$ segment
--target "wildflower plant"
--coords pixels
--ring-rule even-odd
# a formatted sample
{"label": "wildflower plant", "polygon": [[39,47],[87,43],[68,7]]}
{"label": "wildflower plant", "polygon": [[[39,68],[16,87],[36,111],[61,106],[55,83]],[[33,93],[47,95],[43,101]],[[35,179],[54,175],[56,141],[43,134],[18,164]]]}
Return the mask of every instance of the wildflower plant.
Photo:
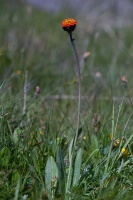
{"label": "wildflower plant", "polygon": [[75,144],[77,139],[79,128],[80,120],[80,116],[81,100],[81,74],[80,69],[79,60],[76,48],[74,42],[75,39],[73,38],[72,33],[75,29],[77,22],[76,20],[72,18],[67,18],[69,19],[64,19],[62,22],[62,29],[63,27],[64,31],[67,31],[70,37],[70,39],[74,53],[75,55],[77,67],[78,79],[78,114],[77,125],[77,129],[75,139],[75,143],[73,144]]}
{"label": "wildflower plant", "polygon": [[[75,148],[78,136],[81,131],[80,124],[80,120],[81,102],[81,74],[80,69],[79,60],[76,48],[74,42],[75,39],[73,38],[72,34],[75,29],[76,25],[77,25],[77,21],[76,20],[72,18],[67,18],[69,19],[64,19],[62,22],[62,28],[69,34],[70,38],[70,42],[71,42],[75,57],[77,66],[78,82],[78,108],[77,121],[77,125],[76,132],[72,141],[70,145],[69,152],[69,169],[66,188],[66,193],[70,190],[72,182],[74,183],[74,179],[72,180],[72,178],[73,174],[72,174],[75,154]],[[80,148],[76,156],[80,156],[80,159],[78,160],[81,160],[81,150]],[[80,167],[81,163],[80,161],[79,170],[80,172]]]}
{"label": "wildflower plant", "polygon": [[[30,8],[18,1],[17,5],[10,7],[10,1],[1,1],[0,22],[1,26],[0,43],[0,76],[0,155],[0,199],[21,199],[25,200],[40,199],[61,199],[65,200],[80,199],[95,199],[99,200],[104,199],[117,199],[132,200],[133,192],[133,129],[132,122],[133,118],[132,87],[132,55],[133,50],[132,39],[133,31],[132,27],[124,28],[112,27],[107,31],[101,28],[97,29],[90,24],[81,15],[82,27],[81,33],[83,40],[82,46],[86,53],[81,57],[82,81],[81,80],[79,61],[75,46],[77,41],[74,35],[78,22],[71,18],[63,20],[61,24],[60,15],[52,15],[30,7]],[[66,62],[60,57],[62,48],[57,23],[60,24],[60,31],[64,30],[64,36],[68,41],[65,46],[66,52],[71,51],[77,64],[76,73],[77,80],[69,83],[64,83],[59,85],[60,68],[56,68],[57,74],[53,69],[55,63],[59,63],[60,67],[66,65]],[[73,95],[51,95],[57,92],[60,87],[67,91],[68,86],[75,82],[77,87],[78,98]],[[76,99],[76,104],[69,103],[70,99]],[[83,130],[81,124],[81,111],[84,125]],[[80,98],[82,88],[85,96]],[[73,126],[73,119],[75,115],[77,120]],[[84,104],[82,110],[81,107],[81,99]],[[48,31],[44,31],[44,27],[48,27]],[[71,73],[71,67],[67,70]],[[64,99],[60,102],[56,99]],[[115,78],[119,75],[119,79]],[[101,87],[99,91],[99,83]]]}

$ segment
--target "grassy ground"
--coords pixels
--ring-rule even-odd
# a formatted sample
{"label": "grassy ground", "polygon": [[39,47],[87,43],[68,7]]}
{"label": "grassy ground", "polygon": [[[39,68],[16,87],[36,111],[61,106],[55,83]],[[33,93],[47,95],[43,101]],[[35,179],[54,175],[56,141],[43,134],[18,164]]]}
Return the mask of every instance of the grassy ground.
{"label": "grassy ground", "polygon": [[[74,33],[75,42],[80,60],[82,76],[82,93],[81,120],[79,137],[73,150],[72,143],[75,137],[75,133],[77,121],[77,94],[76,65],[74,56],[68,35],[61,29],[61,22],[67,15],[68,11],[51,15],[51,13],[42,12],[19,3],[12,4],[1,0],[0,25],[1,23],[0,40],[0,148],[0,200],[19,199],[35,200],[44,199],[94,199],[99,200],[106,199],[115,200],[119,199],[128,200],[132,199],[133,193],[133,127],[132,123],[133,117],[133,109],[132,98],[133,94],[132,81],[133,49],[133,42],[132,38],[133,32],[132,27],[122,28],[99,29],[95,26],[85,21],[77,14],[73,14],[78,21],[78,25]],[[83,55],[87,50],[91,53],[85,62]],[[128,82],[120,80],[122,76],[126,76]],[[55,95],[59,95],[57,99]]]}

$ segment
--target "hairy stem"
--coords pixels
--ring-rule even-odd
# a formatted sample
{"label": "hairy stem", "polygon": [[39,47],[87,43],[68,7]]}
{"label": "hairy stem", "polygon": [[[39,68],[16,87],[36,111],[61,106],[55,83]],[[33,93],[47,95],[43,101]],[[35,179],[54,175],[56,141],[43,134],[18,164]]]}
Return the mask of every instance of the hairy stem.
{"label": "hairy stem", "polygon": [[76,48],[74,43],[74,39],[72,37],[72,32],[69,33],[70,37],[70,40],[72,45],[76,60],[77,67],[78,79],[78,111],[77,124],[77,128],[75,137],[74,142],[74,147],[75,147],[78,135],[78,132],[80,124],[80,118],[81,104],[81,74],[80,69],[79,60]]}
{"label": "hairy stem", "polygon": [[[77,52],[75,47],[74,40],[72,37],[72,32],[69,32],[70,38],[71,43],[72,45],[76,60],[77,65],[78,79],[78,112],[77,123],[76,132],[73,139],[71,144],[69,148],[70,153],[69,156],[69,166],[68,175],[66,188],[66,192],[67,194],[70,189],[73,181],[73,179],[72,181],[73,165],[75,153],[75,148],[78,136],[78,134],[80,123],[80,118],[81,102],[81,79],[80,68],[78,56]],[[66,197],[66,200],[71,199],[68,197]]]}

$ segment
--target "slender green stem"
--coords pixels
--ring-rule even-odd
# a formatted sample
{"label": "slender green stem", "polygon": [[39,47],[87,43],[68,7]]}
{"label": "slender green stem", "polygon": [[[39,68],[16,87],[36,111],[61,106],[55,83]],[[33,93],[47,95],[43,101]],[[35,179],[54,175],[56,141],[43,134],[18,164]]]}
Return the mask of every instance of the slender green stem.
{"label": "slender green stem", "polygon": [[[71,43],[72,45],[76,60],[77,65],[78,79],[78,112],[77,123],[77,127],[75,135],[69,148],[70,148],[69,160],[70,164],[69,162],[69,168],[67,182],[66,188],[66,192],[67,194],[69,190],[70,190],[72,182],[72,176],[73,168],[73,164],[75,152],[75,147],[77,140],[78,136],[78,132],[80,124],[80,118],[81,102],[81,79],[80,68],[78,56],[77,52],[75,47],[74,40],[72,37],[72,32],[69,32],[70,38]],[[66,196],[66,200],[71,198],[67,197]]]}
{"label": "slender green stem", "polygon": [[77,67],[78,77],[78,111],[77,124],[77,128],[75,137],[74,142],[74,148],[77,140],[78,134],[78,133],[80,122],[80,118],[81,104],[81,74],[80,69],[79,60],[76,48],[74,42],[74,38],[72,38],[72,32],[69,33],[70,37],[70,40],[72,45],[76,60]]}

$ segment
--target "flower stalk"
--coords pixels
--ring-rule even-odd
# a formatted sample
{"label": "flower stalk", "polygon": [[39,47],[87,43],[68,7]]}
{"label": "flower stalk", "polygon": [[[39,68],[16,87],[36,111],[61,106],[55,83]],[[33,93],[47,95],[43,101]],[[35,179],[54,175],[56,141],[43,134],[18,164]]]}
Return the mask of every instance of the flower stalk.
{"label": "flower stalk", "polygon": [[79,60],[76,48],[74,42],[75,39],[72,37],[72,33],[75,29],[77,22],[76,20],[72,18],[69,18],[62,21],[62,28],[66,31],[67,31],[70,37],[70,39],[74,53],[76,61],[77,66],[78,82],[78,108],[77,121],[77,125],[76,134],[75,134],[73,147],[75,148],[76,142],[78,137],[78,133],[80,124],[80,119],[81,103],[81,76],[80,67]]}
{"label": "flower stalk", "polygon": [[72,36],[72,32],[70,32],[69,35],[70,35],[70,39],[72,46],[75,56],[77,67],[78,81],[78,108],[77,123],[77,128],[75,137],[74,142],[74,147],[75,147],[78,135],[79,128],[80,124],[80,118],[81,104],[81,74],[80,69],[79,60],[76,48],[74,42],[74,38]]}
{"label": "flower stalk", "polygon": [[[80,67],[79,60],[76,48],[74,42],[74,38],[72,37],[72,33],[74,30],[76,26],[77,22],[75,19],[69,18],[71,19],[67,19],[63,20],[62,24],[62,28],[66,31],[67,31],[70,37],[70,39],[74,53],[76,61],[77,67],[78,83],[78,106],[77,123],[76,132],[72,141],[69,148],[69,153],[70,151],[69,158],[69,167],[67,179],[66,189],[66,193],[68,193],[70,190],[73,183],[73,178],[72,180],[73,174],[73,168],[75,153],[76,153],[75,148],[78,136],[80,123],[80,119],[81,103],[81,78]],[[65,199],[70,199],[68,198],[67,198]]]}

